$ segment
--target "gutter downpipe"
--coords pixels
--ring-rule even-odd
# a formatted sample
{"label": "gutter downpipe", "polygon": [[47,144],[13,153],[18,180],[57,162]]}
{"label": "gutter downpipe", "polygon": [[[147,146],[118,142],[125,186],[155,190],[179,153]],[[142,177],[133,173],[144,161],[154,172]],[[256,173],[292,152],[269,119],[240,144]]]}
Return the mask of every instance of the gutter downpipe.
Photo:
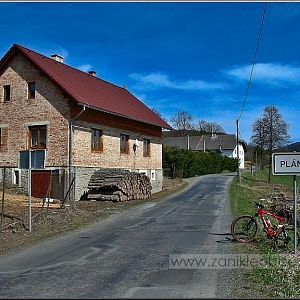
{"label": "gutter downpipe", "polygon": [[[72,181],[73,177],[70,175],[72,175],[73,167],[73,126],[74,121],[86,110],[86,106],[84,104],[83,107],[81,111],[74,117],[76,118],[71,118],[69,122],[69,189],[71,186]],[[75,209],[75,197],[72,197],[72,199],[69,192],[69,201],[71,198],[70,204],[72,209]]]}

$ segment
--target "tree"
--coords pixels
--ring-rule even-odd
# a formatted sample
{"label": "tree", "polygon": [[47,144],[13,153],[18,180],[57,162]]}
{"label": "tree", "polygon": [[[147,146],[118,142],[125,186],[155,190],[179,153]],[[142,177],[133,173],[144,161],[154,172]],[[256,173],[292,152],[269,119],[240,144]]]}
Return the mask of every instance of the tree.
{"label": "tree", "polygon": [[207,132],[211,133],[215,132],[216,133],[225,133],[224,129],[219,125],[215,122],[207,122],[203,120],[199,120],[196,126],[197,130],[198,130],[202,133],[200,134],[209,133]]}
{"label": "tree", "polygon": [[173,123],[173,127],[181,132],[181,136],[184,136],[186,132],[193,129],[192,120],[193,119],[191,115],[188,112],[180,110],[175,115],[171,117],[170,121]]}
{"label": "tree", "polygon": [[252,147],[256,148],[255,149],[257,155],[258,154],[260,158],[259,161],[260,168],[262,169],[264,164],[263,163],[263,154],[266,149],[265,150],[265,145],[266,133],[267,131],[265,127],[264,121],[262,118],[258,118],[253,124],[253,134],[251,138],[252,143],[251,141]]}
{"label": "tree", "polygon": [[272,154],[276,148],[278,149],[286,145],[289,141],[290,137],[288,133],[289,124],[283,120],[281,115],[278,111],[278,108],[272,105],[264,108],[264,111],[261,118],[257,119],[253,124],[252,137],[251,137],[253,144],[257,146],[260,150],[261,160],[261,168],[263,164],[263,154],[266,153],[269,166],[269,183],[271,180]]}

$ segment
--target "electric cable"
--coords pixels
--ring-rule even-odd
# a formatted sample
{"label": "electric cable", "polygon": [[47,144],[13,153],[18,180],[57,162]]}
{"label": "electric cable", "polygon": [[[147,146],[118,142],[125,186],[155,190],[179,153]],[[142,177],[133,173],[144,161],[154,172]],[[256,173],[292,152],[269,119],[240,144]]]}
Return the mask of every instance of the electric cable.
{"label": "electric cable", "polygon": [[240,120],[244,110],[246,102],[246,98],[247,99],[250,86],[254,69],[255,61],[256,63],[256,58],[260,41],[262,31],[264,22],[265,14],[266,14],[267,4],[268,4],[266,1],[264,8],[262,19],[260,27],[260,29],[256,46],[256,48],[252,65],[250,76],[248,82],[246,93],[244,99],[244,100],[240,114],[238,120]]}

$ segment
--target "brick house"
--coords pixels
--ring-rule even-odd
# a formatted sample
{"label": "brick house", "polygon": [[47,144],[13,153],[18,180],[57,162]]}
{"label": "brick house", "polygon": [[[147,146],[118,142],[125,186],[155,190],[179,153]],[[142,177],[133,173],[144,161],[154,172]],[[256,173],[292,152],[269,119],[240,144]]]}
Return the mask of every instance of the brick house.
{"label": "brick house", "polygon": [[62,199],[68,193],[72,194],[73,199],[78,200],[86,191],[89,180],[94,171],[100,168],[113,168],[128,169],[132,171],[145,173],[151,179],[152,193],[162,190],[163,177],[162,164],[162,129],[172,130],[171,126],[127,90],[99,78],[92,72],[87,73],[76,69],[63,63],[63,59],[60,55],[45,56],[19,45],[14,44],[3,57],[0,62],[0,182],[5,169],[6,181],[27,192],[28,174],[28,169],[19,169],[19,151],[29,149],[46,149],[45,169],[31,170],[31,180],[32,196],[43,198],[48,195],[53,198]]}
{"label": "brick house", "polygon": [[214,133],[210,135],[192,136],[177,137],[167,136],[163,138],[163,145],[168,146],[172,146],[177,147],[181,149],[190,149],[194,151],[208,151],[217,152],[224,156],[234,158],[238,157],[237,149],[239,149],[239,164],[240,168],[245,169],[245,152],[247,152],[246,144],[243,140],[239,140],[239,144],[237,148],[237,138],[235,134],[216,134]]}

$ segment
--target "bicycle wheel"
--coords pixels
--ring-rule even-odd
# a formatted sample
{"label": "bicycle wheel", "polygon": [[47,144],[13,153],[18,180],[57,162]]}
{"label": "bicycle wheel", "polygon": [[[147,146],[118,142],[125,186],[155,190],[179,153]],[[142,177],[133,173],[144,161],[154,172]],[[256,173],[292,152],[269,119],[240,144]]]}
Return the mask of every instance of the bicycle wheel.
{"label": "bicycle wheel", "polygon": [[[279,229],[275,237],[274,243],[274,247],[277,251],[284,252],[282,251],[288,252],[292,252],[294,251],[295,243],[294,228],[290,227],[286,227],[283,229]],[[299,244],[300,236],[299,232],[297,230],[297,237],[296,246],[297,250],[299,248]]]}
{"label": "bicycle wheel", "polygon": [[240,241],[238,242],[246,243],[250,242],[254,240],[257,234],[258,230],[258,226],[257,221],[252,217],[254,216],[246,215],[242,215],[233,220],[232,224],[231,225],[231,233],[235,240]]}

